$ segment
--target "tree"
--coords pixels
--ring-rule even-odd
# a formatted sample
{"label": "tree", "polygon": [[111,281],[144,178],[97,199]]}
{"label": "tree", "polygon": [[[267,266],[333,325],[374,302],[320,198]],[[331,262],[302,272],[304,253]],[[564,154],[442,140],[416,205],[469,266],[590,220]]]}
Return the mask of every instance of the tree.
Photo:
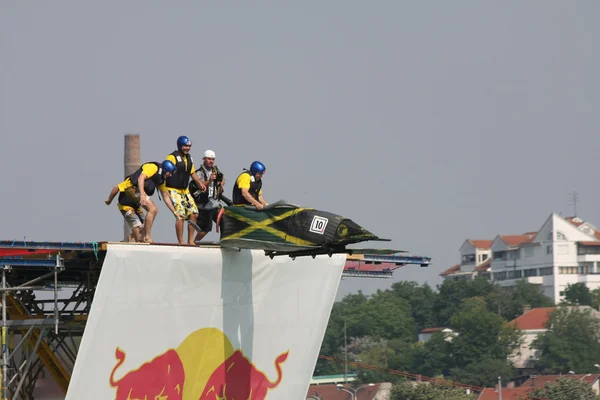
{"label": "tree", "polygon": [[593,303],[593,297],[588,287],[583,282],[579,282],[581,283],[569,284],[565,290],[565,297],[563,301],[564,303],[572,305],[586,305],[591,306]]}
{"label": "tree", "polygon": [[594,372],[594,364],[600,360],[600,320],[597,315],[592,315],[593,309],[563,306],[559,306],[556,310],[551,313],[546,324],[547,332],[539,336],[532,344],[532,348],[537,349],[540,354],[535,366],[546,374],[566,373],[570,370],[580,373]]}
{"label": "tree", "polygon": [[517,281],[516,286],[506,287],[494,286],[493,290],[486,296],[490,310],[499,314],[509,321],[522,314],[524,305],[528,305],[532,308],[541,307],[550,307],[555,305],[552,299],[543,294],[542,288],[538,285],[529,283],[524,279]]}
{"label": "tree", "polygon": [[434,310],[434,302],[437,295],[428,284],[424,284],[423,286],[419,286],[416,282],[409,282],[403,281],[392,284],[391,290],[395,295],[408,301],[411,308],[411,314],[416,324],[417,332],[418,332],[427,327],[433,327],[436,321]]}
{"label": "tree", "polygon": [[599,398],[595,394],[590,384],[582,382],[578,379],[573,377],[565,377],[567,376],[558,378],[553,384],[546,383],[545,388],[536,389],[532,394],[533,396],[551,400],[575,400],[579,399],[586,400],[595,400]]}
{"label": "tree", "polygon": [[494,286],[490,281],[481,278],[477,278],[473,280],[456,281],[452,280],[446,280],[439,287],[439,293],[434,302],[434,311],[436,315],[437,325],[441,327],[447,327],[450,323],[452,316],[457,313],[463,300],[473,297],[485,297],[493,290]]}
{"label": "tree", "polygon": [[417,383],[404,381],[391,387],[390,400],[436,400],[440,399],[449,400],[474,400],[477,396],[474,394],[467,394],[465,389],[453,386],[451,381],[444,381],[442,380],[438,382],[425,382]]}
{"label": "tree", "polygon": [[475,297],[463,301],[459,312],[452,317],[451,326],[458,334],[452,341],[452,347],[453,358],[457,361],[457,366],[462,367],[472,362],[486,358],[506,360],[509,355],[520,346],[520,334],[517,329],[508,326],[503,318],[489,311],[486,306],[485,299],[481,297]]}
{"label": "tree", "polygon": [[475,297],[463,301],[459,312],[452,317],[452,329],[459,333],[451,342],[452,359],[454,363],[451,375],[465,383],[481,385],[493,385],[499,375],[505,379],[512,378],[513,370],[508,360],[509,355],[521,345],[521,335],[518,329],[509,326],[502,317],[491,312],[487,308],[485,299],[481,297]]}
{"label": "tree", "polygon": [[411,363],[410,372],[432,377],[449,374],[449,365],[451,365],[450,356],[450,344],[446,339],[442,332],[435,332],[427,342],[423,343],[413,343],[411,350]]}

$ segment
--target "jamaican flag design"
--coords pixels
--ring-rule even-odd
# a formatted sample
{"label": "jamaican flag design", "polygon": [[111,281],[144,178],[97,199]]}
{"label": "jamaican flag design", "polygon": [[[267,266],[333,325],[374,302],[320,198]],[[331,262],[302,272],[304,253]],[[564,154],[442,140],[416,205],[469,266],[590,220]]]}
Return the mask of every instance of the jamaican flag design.
{"label": "jamaican flag design", "polygon": [[239,240],[285,244],[299,246],[321,246],[340,245],[368,240],[378,240],[377,236],[366,230],[347,218],[334,214],[309,208],[290,206],[276,207],[259,211],[241,206],[225,207],[223,217],[220,225],[222,242]]}

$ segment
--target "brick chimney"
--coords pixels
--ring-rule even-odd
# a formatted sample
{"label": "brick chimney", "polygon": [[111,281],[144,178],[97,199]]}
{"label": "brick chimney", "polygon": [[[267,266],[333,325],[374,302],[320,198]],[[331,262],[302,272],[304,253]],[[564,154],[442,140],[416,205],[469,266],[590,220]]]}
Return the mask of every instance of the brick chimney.
{"label": "brick chimney", "polygon": [[531,312],[531,306],[529,305],[523,305],[523,315],[529,312],[530,310]]}

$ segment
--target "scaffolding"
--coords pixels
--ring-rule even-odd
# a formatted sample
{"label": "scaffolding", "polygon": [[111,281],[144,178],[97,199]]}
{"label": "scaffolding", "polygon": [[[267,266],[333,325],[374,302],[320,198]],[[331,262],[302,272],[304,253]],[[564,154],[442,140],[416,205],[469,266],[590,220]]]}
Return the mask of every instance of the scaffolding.
{"label": "scaffolding", "polygon": [[[37,377],[46,372],[52,376],[62,391],[66,394],[78,349],[77,340],[82,336],[105,254],[96,242],[48,242],[0,241],[0,265],[2,269],[2,366],[2,400],[32,399]],[[47,292],[52,292],[51,298],[43,298]],[[70,295],[63,295],[70,291]]]}

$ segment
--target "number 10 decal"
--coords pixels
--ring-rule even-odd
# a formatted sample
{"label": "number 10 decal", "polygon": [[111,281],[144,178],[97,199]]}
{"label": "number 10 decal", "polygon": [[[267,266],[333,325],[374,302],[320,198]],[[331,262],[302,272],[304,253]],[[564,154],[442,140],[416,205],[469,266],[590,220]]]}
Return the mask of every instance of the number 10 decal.
{"label": "number 10 decal", "polygon": [[318,216],[314,216],[312,221],[311,223],[310,232],[318,233],[319,234],[323,234],[327,225],[329,219]]}

